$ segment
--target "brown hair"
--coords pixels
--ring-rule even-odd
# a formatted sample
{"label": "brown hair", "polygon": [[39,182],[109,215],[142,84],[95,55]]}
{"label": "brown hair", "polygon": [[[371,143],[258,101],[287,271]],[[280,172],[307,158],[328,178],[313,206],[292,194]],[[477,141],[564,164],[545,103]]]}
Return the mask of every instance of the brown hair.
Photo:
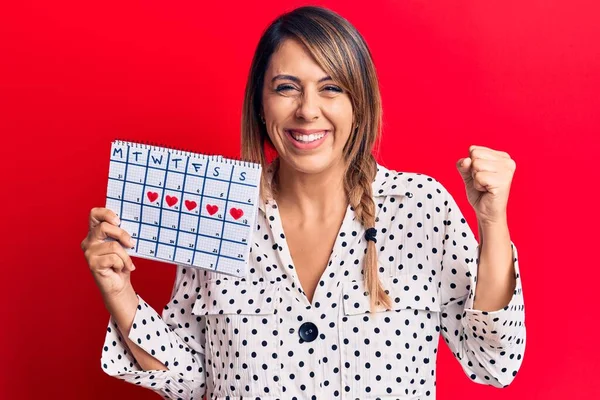
{"label": "brown hair", "polygon": [[[375,226],[375,206],[372,194],[372,183],[376,174],[376,162],[372,152],[379,137],[382,119],[382,111],[378,80],[370,51],[360,33],[345,19],[331,10],[314,6],[304,6],[282,15],[270,24],[260,39],[253,58],[246,86],[241,126],[242,157],[247,160],[260,163],[263,167],[263,177],[261,185],[261,195],[265,199],[273,193],[264,175],[268,163],[264,144],[271,144],[264,125],[260,121],[262,106],[262,93],[265,75],[271,56],[286,39],[294,39],[302,43],[320,67],[330,75],[350,96],[355,117],[354,130],[344,148],[344,158],[346,165],[344,185],[347,196],[356,216],[366,229]],[[364,262],[364,277],[371,304],[371,311],[375,310],[377,304],[382,304],[387,308],[391,308],[391,301],[378,278],[377,250],[374,241],[368,241]]]}

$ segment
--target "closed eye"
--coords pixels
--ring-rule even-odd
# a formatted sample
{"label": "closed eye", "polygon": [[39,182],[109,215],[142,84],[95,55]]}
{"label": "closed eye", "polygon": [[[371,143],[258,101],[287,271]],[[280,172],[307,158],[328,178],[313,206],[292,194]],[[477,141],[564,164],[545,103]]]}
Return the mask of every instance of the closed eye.
{"label": "closed eye", "polygon": [[[283,84],[285,85],[279,85],[276,89],[277,92],[282,92],[291,89],[296,89],[291,85]],[[324,89],[328,91],[336,92],[340,93],[344,91],[340,87],[334,86],[326,86]]]}
{"label": "closed eye", "polygon": [[336,86],[328,86],[324,89],[331,91],[338,92],[342,92],[344,91],[340,88]]}
{"label": "closed eye", "polygon": [[278,92],[284,91],[290,89],[294,89],[294,87],[290,85],[279,85],[276,89],[277,93]]}

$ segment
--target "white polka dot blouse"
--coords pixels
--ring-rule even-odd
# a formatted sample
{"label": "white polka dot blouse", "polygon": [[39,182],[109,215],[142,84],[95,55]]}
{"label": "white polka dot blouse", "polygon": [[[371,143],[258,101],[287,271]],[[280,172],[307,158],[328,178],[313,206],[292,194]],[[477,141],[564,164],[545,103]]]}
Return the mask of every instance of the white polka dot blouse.
{"label": "white polka dot blouse", "polygon": [[356,219],[352,207],[348,207],[326,268],[319,281],[311,303],[303,292],[287,246],[277,206],[273,199],[260,204],[250,253],[249,272],[245,278],[238,278],[211,271],[179,266],[170,301],[159,314],[138,295],[139,303],[129,338],[165,365],[169,371],[143,371],[131,354],[114,321],[110,317],[101,358],[102,368],[107,374],[154,391],[168,399],[308,399],[436,399],[436,361],[440,334],[468,377],[475,382],[501,387],[511,384],[522,362],[526,338],[524,307],[516,246],[512,243],[516,288],[508,305],[500,310],[488,312],[473,309],[478,263],[478,243],[452,196],[436,179],[423,174],[391,171],[379,165],[372,192],[375,200],[379,276],[392,301],[392,308],[371,313],[362,273],[362,259],[366,248],[365,229]]}

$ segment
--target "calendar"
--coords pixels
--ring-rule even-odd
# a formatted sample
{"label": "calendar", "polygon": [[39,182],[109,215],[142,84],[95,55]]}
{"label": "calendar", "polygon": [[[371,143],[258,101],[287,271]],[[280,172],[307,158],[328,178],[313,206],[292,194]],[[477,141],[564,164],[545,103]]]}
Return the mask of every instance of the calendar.
{"label": "calendar", "polygon": [[111,145],[106,207],[116,213],[121,220],[121,227],[130,234],[135,244],[134,248],[127,249],[128,255],[206,269],[240,277],[246,276],[250,239],[253,231],[257,209],[261,168],[259,164],[145,144],[116,140]]}

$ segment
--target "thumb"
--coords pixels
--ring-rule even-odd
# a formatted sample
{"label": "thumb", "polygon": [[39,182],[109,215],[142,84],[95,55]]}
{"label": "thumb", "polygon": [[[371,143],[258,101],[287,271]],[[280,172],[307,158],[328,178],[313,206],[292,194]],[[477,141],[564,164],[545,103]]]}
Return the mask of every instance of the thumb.
{"label": "thumb", "polygon": [[465,157],[467,158],[462,158],[457,161],[456,166],[463,179],[464,182],[468,182],[472,179],[471,172],[471,158],[469,157]]}

